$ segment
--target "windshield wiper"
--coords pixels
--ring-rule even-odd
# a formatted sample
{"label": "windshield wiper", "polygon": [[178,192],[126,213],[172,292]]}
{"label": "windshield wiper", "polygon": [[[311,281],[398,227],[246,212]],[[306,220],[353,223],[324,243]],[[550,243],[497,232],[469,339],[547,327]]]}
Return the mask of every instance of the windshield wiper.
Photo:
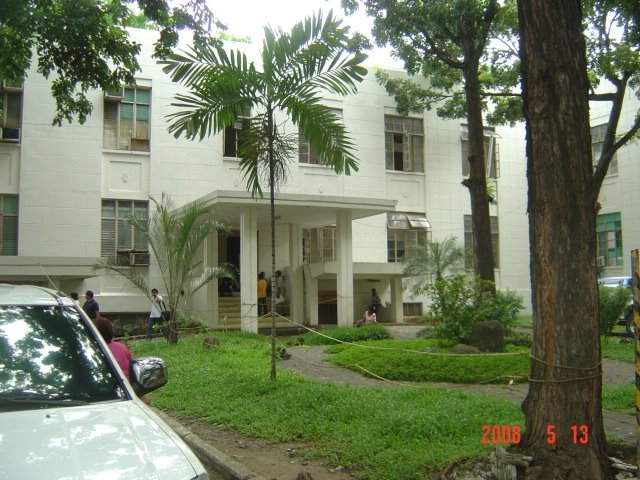
{"label": "windshield wiper", "polygon": [[53,399],[44,397],[32,396],[0,396],[0,405],[22,405],[37,406],[43,408],[51,406],[59,406],[68,407],[75,406],[86,405],[89,403],[83,400],[67,399]]}

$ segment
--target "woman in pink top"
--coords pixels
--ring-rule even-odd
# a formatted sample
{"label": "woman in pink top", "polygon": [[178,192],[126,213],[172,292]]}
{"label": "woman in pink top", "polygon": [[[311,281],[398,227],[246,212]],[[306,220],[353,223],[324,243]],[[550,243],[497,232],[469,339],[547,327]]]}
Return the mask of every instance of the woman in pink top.
{"label": "woman in pink top", "polygon": [[127,379],[129,379],[129,362],[134,359],[128,348],[123,344],[119,342],[113,341],[113,327],[112,322],[105,318],[100,318],[97,323],[97,327],[103,338],[107,344],[111,352]]}
{"label": "woman in pink top", "polygon": [[[96,325],[98,330],[104,339],[111,352],[127,379],[129,379],[129,364],[133,359],[132,355],[127,346],[119,342],[113,341],[113,326],[111,321],[101,316],[97,321]],[[145,394],[139,398],[148,405],[151,401]]]}

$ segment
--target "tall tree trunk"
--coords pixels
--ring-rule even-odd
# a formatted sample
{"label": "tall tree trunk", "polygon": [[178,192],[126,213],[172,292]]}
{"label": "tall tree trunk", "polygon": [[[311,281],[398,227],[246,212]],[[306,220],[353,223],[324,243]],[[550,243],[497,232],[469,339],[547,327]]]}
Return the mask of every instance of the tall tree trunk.
{"label": "tall tree trunk", "polygon": [[273,294],[275,288],[276,276],[276,261],[275,226],[275,164],[274,141],[275,135],[273,121],[273,110],[267,106],[268,124],[268,134],[270,135],[269,146],[269,178],[270,200],[270,223],[271,245],[271,296],[270,300],[271,308],[271,342],[270,365],[270,378],[273,382],[276,378],[276,306]]}
{"label": "tall tree trunk", "polygon": [[[463,183],[469,190],[471,202],[473,241],[473,251],[474,273],[483,280],[491,282],[491,289],[495,291],[494,255],[492,243],[488,196],[487,192],[484,141],[484,129],[482,115],[482,105],[478,75],[478,62],[468,60],[469,64],[464,71],[466,104],[468,128],[470,175]],[[466,54],[467,59],[472,55]]]}
{"label": "tall tree trunk", "polygon": [[592,172],[585,48],[581,25],[581,8],[578,0],[518,0],[523,83],[524,110],[526,121],[528,169],[532,297],[534,328],[529,394],[522,405],[527,422],[523,448],[535,458],[525,475],[526,480],[596,480],[609,478],[610,466],[606,456],[601,404],[601,366],[595,260],[595,242],[594,185]]}

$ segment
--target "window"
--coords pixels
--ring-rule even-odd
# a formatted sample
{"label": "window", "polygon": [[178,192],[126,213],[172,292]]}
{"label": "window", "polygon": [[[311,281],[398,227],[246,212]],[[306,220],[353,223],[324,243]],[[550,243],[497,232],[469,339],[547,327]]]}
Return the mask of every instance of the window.
{"label": "window", "polygon": [[[593,162],[594,170],[597,165],[603,150],[605,136],[608,125],[606,123],[591,128]],[[611,160],[607,171],[607,175],[618,173],[618,163],[617,156],[615,153]]]}
{"label": "window", "polygon": [[128,223],[126,219],[133,216],[138,219],[148,220],[148,202],[144,201],[118,200],[102,200],[101,227],[101,256],[113,260],[122,265],[149,265],[148,245],[146,236]]}
{"label": "window", "polygon": [[151,92],[150,88],[132,87],[124,87],[116,92],[105,92],[103,145],[105,149],[149,152],[150,131],[149,127],[150,113]]}
{"label": "window", "polygon": [[[484,132],[484,146],[485,164],[487,177],[495,179],[499,177],[499,145],[497,141],[497,135],[494,128],[490,127],[485,127]],[[462,172],[463,176],[470,176],[470,164],[468,160],[469,154],[469,146],[467,125],[462,125],[461,148]]]}
{"label": "window", "polygon": [[247,109],[242,117],[241,115],[232,126],[229,126],[224,129],[224,149],[223,156],[236,158],[239,157],[238,151],[241,144],[242,137],[241,133],[249,128],[250,124],[250,110]]}
{"label": "window", "polygon": [[425,245],[427,238],[427,229],[431,227],[426,217],[416,214],[411,214],[394,212],[387,214],[388,262],[401,262],[406,254],[409,247],[415,245]]}
{"label": "window", "polygon": [[[311,147],[308,141],[300,131],[299,136],[299,163],[314,164],[322,164],[319,156],[315,150]],[[342,110],[334,108],[327,108],[328,111],[336,117],[342,122]]]}
{"label": "window", "polygon": [[16,256],[18,248],[18,196],[14,195],[0,195],[0,255],[8,255]]}
{"label": "window", "polygon": [[[473,244],[474,238],[472,226],[472,215],[464,215],[464,241],[465,251],[469,253],[466,258],[466,269],[473,269]],[[494,268],[500,268],[499,261],[499,241],[498,218],[495,216],[490,216],[490,223],[494,261]]]}
{"label": "window", "polygon": [[385,146],[386,168],[388,170],[411,172],[424,172],[424,144],[423,119],[404,117],[391,116],[385,115]]}
{"label": "window", "polygon": [[319,229],[321,245],[321,261],[335,261],[335,239],[336,227],[325,227],[320,229]]}
{"label": "window", "polygon": [[306,229],[303,230],[303,262],[310,263],[322,261],[335,261],[336,257],[336,226],[327,226],[322,228]]}
{"label": "window", "polygon": [[599,267],[610,266],[619,266],[624,265],[622,249],[622,236],[621,215],[619,212],[607,214],[598,215],[596,221],[597,243],[597,263]]}
{"label": "window", "polygon": [[22,106],[23,88],[21,83],[14,83],[5,81],[0,83],[0,104],[1,116],[0,120],[1,132],[0,138],[4,141],[9,142],[20,142],[21,138],[21,116]]}

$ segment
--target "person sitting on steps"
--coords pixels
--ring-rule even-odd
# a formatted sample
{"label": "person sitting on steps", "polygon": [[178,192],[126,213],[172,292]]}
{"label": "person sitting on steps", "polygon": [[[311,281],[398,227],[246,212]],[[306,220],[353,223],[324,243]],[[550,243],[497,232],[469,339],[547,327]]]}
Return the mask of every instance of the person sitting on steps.
{"label": "person sitting on steps", "polygon": [[362,325],[369,325],[377,322],[376,315],[373,305],[369,305],[365,311],[362,318],[354,324],[357,328]]}

